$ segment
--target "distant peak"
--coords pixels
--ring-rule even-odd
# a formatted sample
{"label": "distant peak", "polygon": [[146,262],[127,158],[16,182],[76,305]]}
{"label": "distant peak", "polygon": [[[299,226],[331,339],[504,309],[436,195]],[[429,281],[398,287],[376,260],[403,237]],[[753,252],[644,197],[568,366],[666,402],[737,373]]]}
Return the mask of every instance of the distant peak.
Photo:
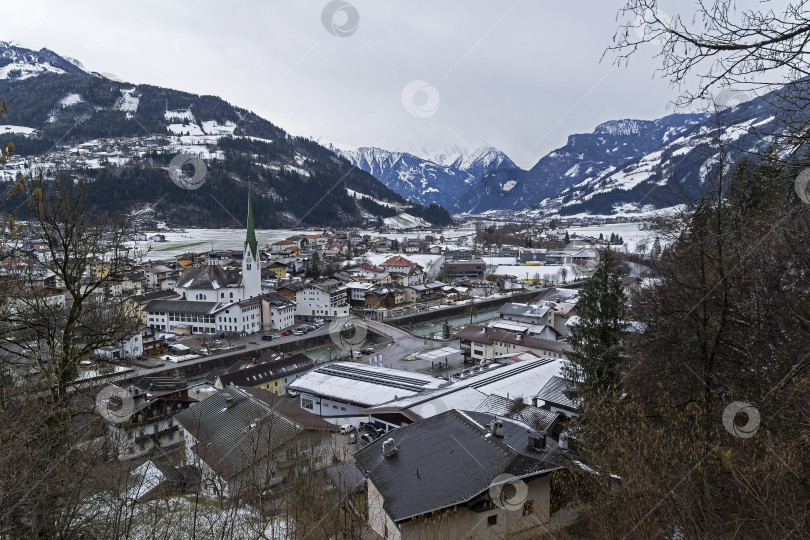
{"label": "distant peak", "polygon": [[649,124],[652,122],[633,119],[624,119],[605,122],[597,126],[594,131],[595,134],[626,135],[636,135],[640,133],[642,128],[645,124]]}

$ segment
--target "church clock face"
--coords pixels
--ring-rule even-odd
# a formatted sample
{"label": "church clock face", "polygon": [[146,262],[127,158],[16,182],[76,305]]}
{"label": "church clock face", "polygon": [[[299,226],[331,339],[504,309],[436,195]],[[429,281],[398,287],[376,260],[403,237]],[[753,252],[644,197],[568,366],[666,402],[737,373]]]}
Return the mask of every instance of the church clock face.
{"label": "church clock face", "polygon": [[246,259],[247,264],[252,262],[252,258],[249,254]]}

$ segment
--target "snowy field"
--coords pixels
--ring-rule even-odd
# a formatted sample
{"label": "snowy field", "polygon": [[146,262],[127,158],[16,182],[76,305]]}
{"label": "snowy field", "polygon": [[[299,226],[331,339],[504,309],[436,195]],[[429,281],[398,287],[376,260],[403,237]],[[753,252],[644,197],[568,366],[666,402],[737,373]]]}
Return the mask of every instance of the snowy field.
{"label": "snowy field", "polygon": [[[136,249],[142,252],[149,251],[141,257],[145,260],[171,259],[188,252],[205,252],[213,250],[243,249],[245,237],[245,229],[187,229],[183,232],[161,232],[166,238],[165,242],[142,241],[136,243]],[[260,246],[265,247],[269,243],[276,242],[298,234],[321,234],[323,229],[314,229],[305,231],[284,229],[269,229],[265,230],[257,229],[256,234]],[[417,234],[395,233],[380,234],[373,231],[359,230],[359,234],[401,240],[408,238],[415,238]],[[426,255],[402,254],[415,262],[423,265],[421,258],[428,258],[432,262],[438,256],[434,255]],[[460,236],[470,232],[458,230],[446,230],[446,237]],[[382,260],[389,258],[393,254],[386,254]],[[156,233],[148,233],[149,238]]]}
{"label": "snowy field", "polygon": [[[205,252],[213,250],[243,249],[245,237],[245,230],[240,228],[232,229],[187,229],[183,232],[165,232],[166,242],[138,242],[136,246],[139,251],[147,253],[141,257],[146,260],[170,259],[187,252]],[[572,236],[576,234],[598,237],[601,232],[607,239],[612,232],[620,235],[624,239],[627,252],[635,252],[638,243],[646,241],[649,250],[655,236],[653,232],[641,230],[642,223],[619,223],[595,226],[571,227],[566,229]],[[320,234],[323,229],[312,229],[307,231],[286,229],[260,229],[256,231],[259,245],[263,247],[270,243],[278,241],[297,234]],[[471,237],[475,232],[474,228],[465,227],[457,229],[445,229],[440,232],[447,240]],[[415,238],[418,234],[397,232],[382,234],[367,230],[360,230],[359,234],[401,240],[405,238]],[[438,256],[419,254],[402,254],[406,257],[426,267],[433,263]],[[505,265],[514,264],[514,257],[484,257],[489,265]],[[378,256],[372,255],[371,259],[375,264],[389,258],[392,254],[382,254]],[[435,233],[421,232],[422,236]]]}
{"label": "snowy field", "polygon": [[[640,230],[643,224],[639,222],[630,222],[628,223],[618,223],[592,226],[572,227],[566,228],[570,235],[592,236],[598,238],[600,233],[606,238],[609,238],[612,233],[618,234],[624,240],[625,246],[624,251],[631,253],[635,253],[639,243],[646,243],[648,251],[654,240],[655,236],[655,232]],[[613,248],[618,250],[618,246],[613,246]]]}

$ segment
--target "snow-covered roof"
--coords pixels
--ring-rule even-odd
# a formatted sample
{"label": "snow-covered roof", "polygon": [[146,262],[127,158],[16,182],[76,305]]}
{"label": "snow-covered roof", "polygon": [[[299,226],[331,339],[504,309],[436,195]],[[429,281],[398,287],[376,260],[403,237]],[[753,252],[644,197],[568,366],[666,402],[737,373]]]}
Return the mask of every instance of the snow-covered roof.
{"label": "snow-covered roof", "polygon": [[321,366],[296,379],[288,388],[294,390],[334,399],[362,406],[374,406],[402,397],[409,397],[428,390],[439,388],[445,381],[426,375],[394,369],[347,362],[336,362]]}

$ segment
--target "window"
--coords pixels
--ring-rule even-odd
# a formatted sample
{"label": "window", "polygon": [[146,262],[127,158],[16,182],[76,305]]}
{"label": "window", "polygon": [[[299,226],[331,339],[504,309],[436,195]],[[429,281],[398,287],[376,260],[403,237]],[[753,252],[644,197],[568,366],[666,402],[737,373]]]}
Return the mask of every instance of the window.
{"label": "window", "polygon": [[303,398],[302,396],[301,403],[301,407],[307,409],[312,410],[314,407],[312,399],[308,398]]}
{"label": "window", "polygon": [[487,524],[488,526],[492,526],[497,524],[497,518],[498,518],[497,514],[495,514],[487,517]]}

